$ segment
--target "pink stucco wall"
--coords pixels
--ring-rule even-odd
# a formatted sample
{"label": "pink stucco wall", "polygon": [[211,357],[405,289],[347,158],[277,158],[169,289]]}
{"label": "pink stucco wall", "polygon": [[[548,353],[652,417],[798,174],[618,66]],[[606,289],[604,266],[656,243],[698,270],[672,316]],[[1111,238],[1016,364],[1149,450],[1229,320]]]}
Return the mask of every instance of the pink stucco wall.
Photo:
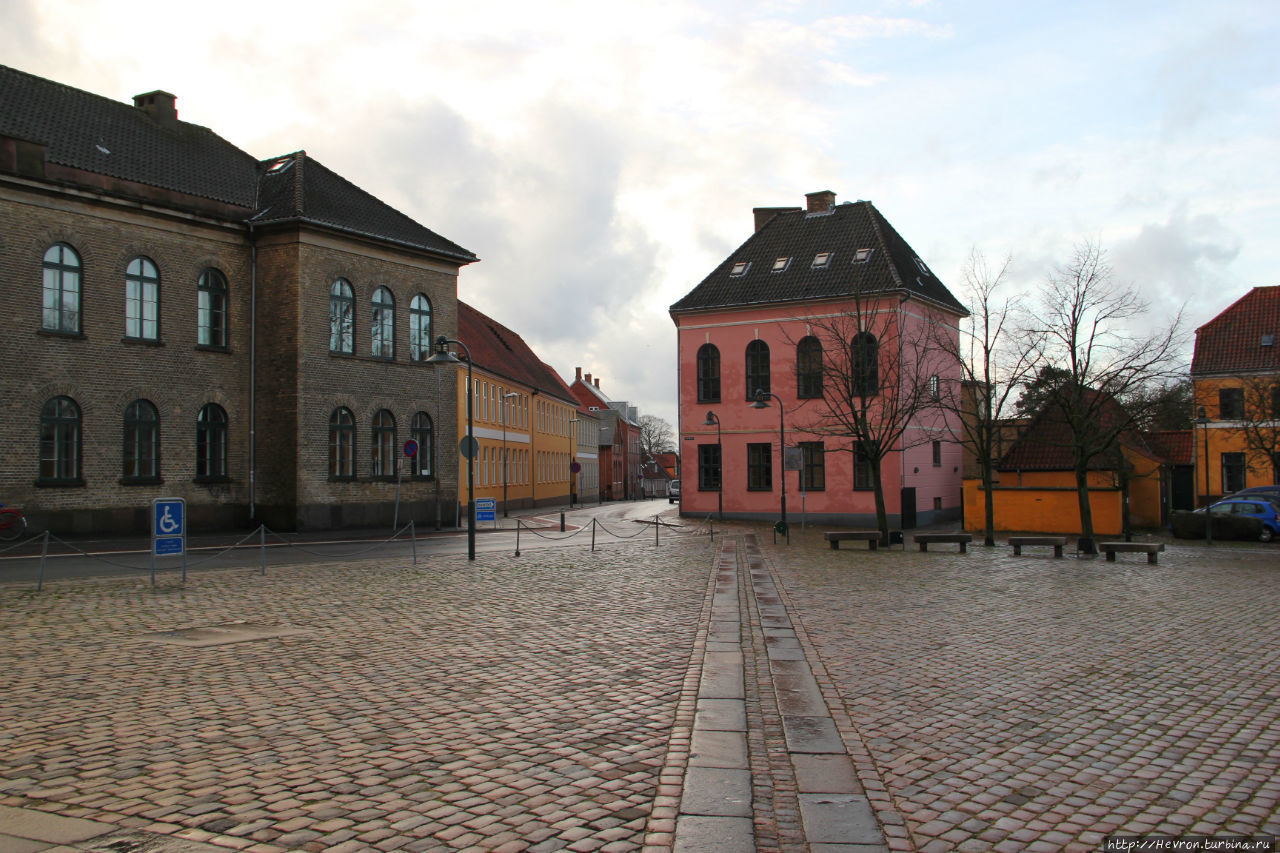
{"label": "pink stucco wall", "polygon": [[[699,489],[697,445],[717,443],[716,426],[703,426],[708,411],[716,413],[721,425],[725,512],[726,516],[775,518],[780,510],[779,410],[775,399],[765,410],[752,409],[746,386],[746,347],[755,338],[769,346],[771,391],[783,399],[786,444],[791,447],[803,441],[824,441],[826,450],[826,489],[806,494],[803,507],[808,515],[866,523],[875,514],[874,492],[853,489],[853,456],[849,440],[806,432],[803,425],[815,422],[824,401],[797,398],[796,343],[809,332],[809,325],[842,309],[830,303],[810,303],[676,314],[679,359],[679,424],[683,514],[710,515],[717,511],[717,491]],[[935,507],[941,509],[940,517],[958,517],[962,501],[961,450],[945,421],[955,417],[937,412],[912,425],[909,433],[923,437],[926,443],[892,453],[883,461],[882,470],[887,513],[900,516],[902,488],[916,488],[916,508],[920,524],[933,520]],[[879,332],[902,325],[904,339],[923,338],[926,324],[935,336],[941,326],[954,341],[956,318],[912,299],[901,305],[896,295],[883,302]],[[720,350],[720,402],[697,402],[697,352],[708,341]],[[771,491],[750,491],[747,487],[747,444],[771,443],[773,482]],[[945,388],[960,382],[959,366],[942,356],[943,348],[929,348],[929,372],[938,373]],[[786,471],[787,510],[792,521],[796,521],[802,505],[797,471]],[[932,440],[941,441],[940,465],[934,466]],[[881,365],[894,347],[881,345]]]}

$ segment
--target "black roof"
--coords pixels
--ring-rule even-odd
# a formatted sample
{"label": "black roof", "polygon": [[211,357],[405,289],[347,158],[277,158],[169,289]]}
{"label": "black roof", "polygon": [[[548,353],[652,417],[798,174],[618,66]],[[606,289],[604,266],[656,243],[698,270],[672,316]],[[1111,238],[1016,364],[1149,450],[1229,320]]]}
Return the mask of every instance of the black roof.
{"label": "black roof", "polygon": [[134,105],[119,102],[0,65],[0,134],[44,145],[46,161],[89,172],[242,207],[255,224],[305,222],[424,250],[466,263],[478,260],[474,254],[421,225],[300,152],[261,162],[204,127],[177,120],[161,121]]}
{"label": "black roof", "polygon": [[[800,209],[782,209],[715,269],[700,284],[669,308],[672,313],[783,302],[844,298],[858,293],[903,292],[963,315],[969,313],[869,201],[839,203],[822,212],[808,213]],[[829,253],[826,264],[815,267],[815,260],[821,253]],[[788,258],[785,268],[774,272],[775,261]],[[859,260],[860,252],[870,250],[865,260]]]}

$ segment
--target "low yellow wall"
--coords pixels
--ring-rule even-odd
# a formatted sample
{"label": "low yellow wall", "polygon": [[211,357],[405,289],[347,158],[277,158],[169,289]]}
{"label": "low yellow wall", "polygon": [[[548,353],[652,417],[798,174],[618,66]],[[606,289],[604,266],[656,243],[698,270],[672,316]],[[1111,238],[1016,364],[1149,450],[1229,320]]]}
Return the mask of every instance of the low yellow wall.
{"label": "low yellow wall", "polygon": [[[996,486],[993,491],[994,501],[994,525],[997,530],[1021,531],[1077,535],[1081,533],[1077,492],[1074,488],[1054,487],[1008,487]],[[1117,488],[1090,489],[1090,500],[1095,534],[1112,536],[1122,534],[1122,494]],[[985,504],[980,480],[966,480],[963,487],[965,528],[971,531],[982,531],[985,525]]]}

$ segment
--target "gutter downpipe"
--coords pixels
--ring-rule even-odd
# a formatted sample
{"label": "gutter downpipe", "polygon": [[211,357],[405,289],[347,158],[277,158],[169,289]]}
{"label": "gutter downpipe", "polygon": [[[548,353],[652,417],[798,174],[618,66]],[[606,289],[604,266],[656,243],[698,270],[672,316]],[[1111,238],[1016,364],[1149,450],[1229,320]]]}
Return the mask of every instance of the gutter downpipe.
{"label": "gutter downpipe", "polygon": [[246,221],[250,241],[251,259],[251,290],[250,323],[251,330],[250,353],[249,408],[249,461],[248,474],[249,496],[249,517],[251,521],[256,519],[256,303],[257,263],[256,240],[254,230],[254,220],[267,213],[265,209]]}

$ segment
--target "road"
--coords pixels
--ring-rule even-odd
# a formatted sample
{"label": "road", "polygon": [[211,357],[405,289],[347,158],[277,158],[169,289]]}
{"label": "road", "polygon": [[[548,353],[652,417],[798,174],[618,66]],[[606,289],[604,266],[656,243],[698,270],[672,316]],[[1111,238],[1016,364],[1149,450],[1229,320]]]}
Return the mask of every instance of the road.
{"label": "road", "polygon": [[[365,558],[401,559],[416,554],[418,560],[468,553],[466,528],[445,530],[417,529],[413,536],[405,529],[392,541],[392,530],[339,531],[296,534],[261,533],[189,535],[187,571],[293,565]],[[477,523],[476,553],[500,553],[521,551],[592,546],[593,532],[596,548],[627,540],[654,536],[654,520],[663,516],[659,537],[693,530],[698,524],[692,519],[679,520],[675,507],[662,500],[642,500],[520,511],[498,521]],[[44,567],[44,580],[148,574],[153,570],[149,542],[146,538],[81,538],[62,541],[53,538]],[[0,554],[0,583],[37,583],[40,579],[43,538],[38,535]],[[155,558],[156,573],[166,576],[183,571],[182,558],[166,556]],[[559,529],[563,512],[566,530]]]}

